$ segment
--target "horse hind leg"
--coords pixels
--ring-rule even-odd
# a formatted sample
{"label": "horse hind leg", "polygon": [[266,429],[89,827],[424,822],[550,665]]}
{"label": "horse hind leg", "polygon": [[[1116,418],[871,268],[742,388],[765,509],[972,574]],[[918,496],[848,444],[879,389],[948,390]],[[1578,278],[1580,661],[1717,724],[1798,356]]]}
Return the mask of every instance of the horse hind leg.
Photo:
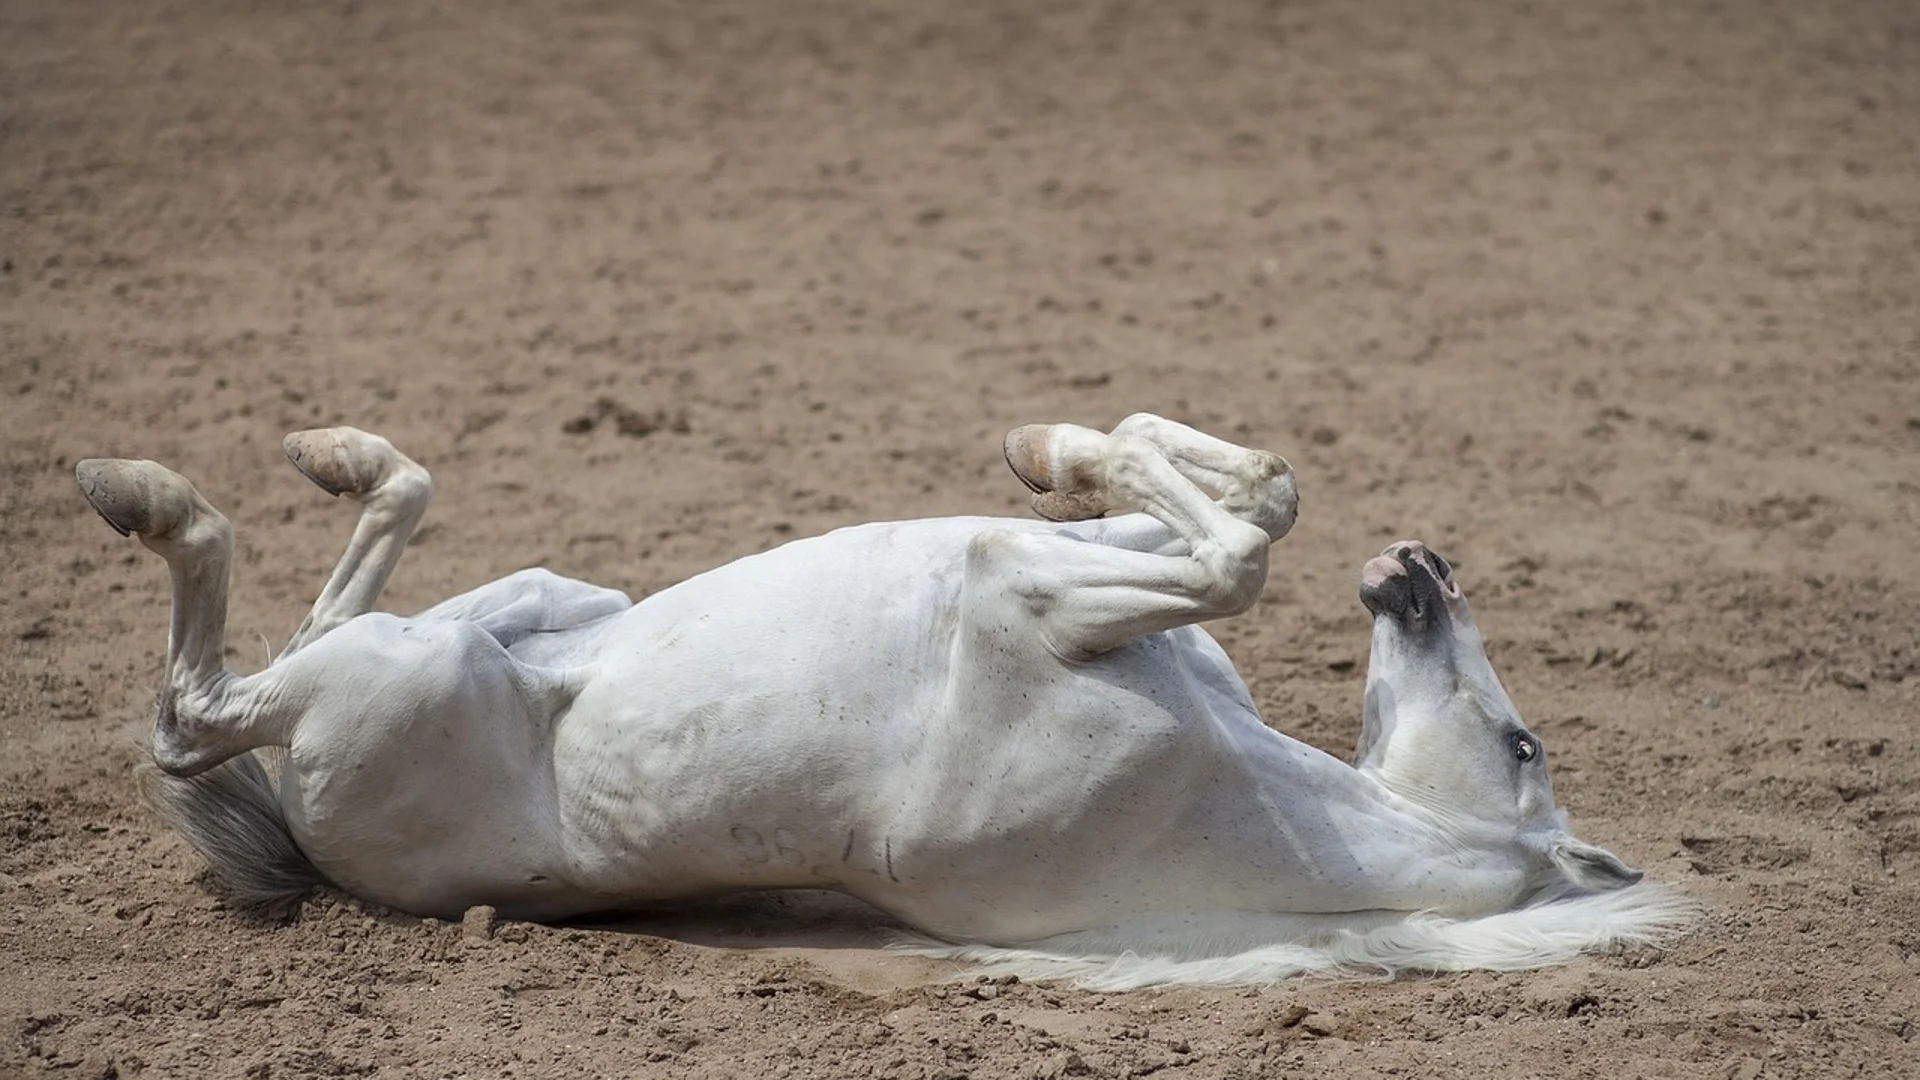
{"label": "horse hind leg", "polygon": [[372,610],[424,514],[434,491],[429,471],[396,449],[387,439],[349,426],[293,432],[282,444],[290,463],[328,494],[350,497],[362,508],[350,540],[321,594],[279,657],[284,659],[351,619]]}
{"label": "horse hind leg", "polygon": [[232,524],[183,477],[150,460],[86,459],[76,464],[76,479],[94,510],[122,536],[133,535],[167,562],[174,585],[167,659],[169,683],[184,688],[206,681],[222,670],[228,582],[233,546]]}
{"label": "horse hind leg", "polygon": [[166,677],[156,717],[152,747],[155,763],[172,775],[195,775],[255,745],[284,744],[284,734],[273,720],[244,712],[237,716],[226,704],[237,677],[224,666],[224,640],[233,539],[232,525],[185,478],[150,460],[86,459],[76,465],[76,479],[89,503],[118,533],[135,536],[167,563],[172,583]]}
{"label": "horse hind leg", "polygon": [[87,459],[76,465],[76,477],[88,502],[121,535],[133,535],[166,561],[173,581],[166,679],[157,711],[151,747],[153,762],[137,772],[141,791],[155,811],[190,843],[227,887],[230,901],[243,908],[275,910],[323,881],[290,836],[281,810],[277,784],[253,748],[286,744],[293,720],[289,714],[250,706],[251,695],[239,684],[271,678],[240,679],[223,667],[224,633],[233,542],[232,525],[183,477],[149,460]]}

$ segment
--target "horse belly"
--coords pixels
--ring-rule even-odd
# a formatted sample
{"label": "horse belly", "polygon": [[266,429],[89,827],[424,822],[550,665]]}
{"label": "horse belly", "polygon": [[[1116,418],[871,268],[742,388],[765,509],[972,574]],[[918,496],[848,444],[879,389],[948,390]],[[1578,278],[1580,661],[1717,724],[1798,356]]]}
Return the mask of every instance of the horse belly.
{"label": "horse belly", "polygon": [[1185,851],[1174,834],[1252,784],[1225,730],[1266,732],[1224,653],[1197,627],[1143,638],[1093,662],[1065,663],[1046,651],[1038,636],[960,624],[966,543],[983,523],[943,523],[851,530],[744,560],[642,602],[607,634],[603,660],[556,735],[555,770],[563,829],[582,883],[638,901],[743,888],[811,886],[844,889],[933,931],[976,937],[1025,937],[1139,909],[1154,911],[1238,895],[1237,882],[1185,874],[1187,866],[1231,861],[1235,838]]}
{"label": "horse belly", "polygon": [[916,523],[845,530],[729,564],[641,602],[607,631],[591,678],[556,732],[554,763],[563,831],[583,881],[636,900],[759,887],[844,887],[844,880],[885,875],[886,847],[877,827],[887,778],[907,756],[945,690],[966,528]]}

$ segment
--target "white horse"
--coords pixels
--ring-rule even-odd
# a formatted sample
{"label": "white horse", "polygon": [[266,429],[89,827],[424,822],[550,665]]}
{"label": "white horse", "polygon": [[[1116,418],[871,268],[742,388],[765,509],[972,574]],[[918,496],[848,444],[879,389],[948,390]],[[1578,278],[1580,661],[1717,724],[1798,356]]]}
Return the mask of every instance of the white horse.
{"label": "white horse", "polygon": [[1022,427],[1007,437],[1006,457],[1051,522],[955,517],[850,527],[733,562],[634,604],[624,594],[536,570],[521,571],[406,619],[371,611],[432,494],[428,473],[381,438],[347,427],[292,434],[287,455],[316,484],[363,507],[347,550],[305,622],[268,669],[243,678],[222,664],[232,527],[184,478],[150,461],[85,460],[75,472],[93,507],[166,560],[173,580],[170,645],[144,788],[243,904],[282,902],[323,881],[394,909],[447,918],[484,903],[508,917],[546,921],[650,902],[750,889],[825,888],[855,895],[924,934],[920,949],[1106,985],[1258,981],[1300,972],[1535,967],[1612,946],[1654,943],[1684,926],[1688,904],[1574,834],[1552,796],[1543,747],[1501,688],[1449,564],[1417,542],[1397,543],[1362,568],[1360,598],[1375,617],[1361,738],[1353,767],[1267,728],[1226,655],[1196,623],[1248,610],[1267,579],[1269,546],[1293,526],[1297,499],[1288,463],[1144,413],[1106,434],[1070,424]]}

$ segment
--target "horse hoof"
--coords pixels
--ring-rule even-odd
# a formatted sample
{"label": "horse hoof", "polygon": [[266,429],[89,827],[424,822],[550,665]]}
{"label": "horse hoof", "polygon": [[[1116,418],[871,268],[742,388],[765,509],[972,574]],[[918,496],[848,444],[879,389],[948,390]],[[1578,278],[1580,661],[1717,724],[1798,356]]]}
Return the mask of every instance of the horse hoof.
{"label": "horse hoof", "polygon": [[162,536],[174,531],[191,513],[193,490],[188,480],[152,461],[118,459],[84,459],[76,464],[75,478],[92,508],[121,535]]}
{"label": "horse hoof", "polygon": [[307,478],[330,495],[364,496],[372,492],[388,475],[397,453],[387,439],[345,426],[298,431],[287,435],[283,441],[283,449],[290,462]]}
{"label": "horse hoof", "polygon": [[1003,442],[1003,453],[1011,470],[1033,493],[1044,493],[1054,491],[1056,486],[1048,451],[1049,437],[1053,424],[1030,424],[1011,430]]}
{"label": "horse hoof", "polygon": [[1033,424],[1016,428],[1007,435],[1003,445],[1003,452],[1012,471],[1033,493],[1032,506],[1036,514],[1045,519],[1064,522],[1096,519],[1106,515],[1112,508],[1098,492],[1091,490],[1066,491],[1059,488],[1048,452],[1049,435],[1053,425]]}

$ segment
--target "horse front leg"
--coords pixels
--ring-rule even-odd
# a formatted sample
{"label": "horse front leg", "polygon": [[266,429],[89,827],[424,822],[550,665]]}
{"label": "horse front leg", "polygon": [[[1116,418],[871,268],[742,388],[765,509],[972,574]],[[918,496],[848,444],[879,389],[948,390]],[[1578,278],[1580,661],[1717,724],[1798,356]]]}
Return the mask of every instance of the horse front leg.
{"label": "horse front leg", "polygon": [[[1153,414],[1139,413],[1127,417],[1109,433],[1115,438],[1134,438],[1150,444],[1177,472],[1230,515],[1261,528],[1273,543],[1286,536],[1297,516],[1298,492],[1290,465],[1278,454],[1239,446]],[[1171,556],[1188,552],[1180,532],[1157,519],[1113,516],[1122,512],[1096,484],[1070,475],[1054,475],[1061,463],[1054,460],[1046,444],[1051,425],[1029,425],[1009,433],[1005,445],[1006,458],[1016,474],[1034,493],[1031,504],[1038,515],[1059,522],[1107,519],[1089,535],[1110,546]]]}
{"label": "horse front leg", "polygon": [[[969,586],[1013,596],[1038,620],[1052,651],[1071,659],[1097,655],[1135,638],[1247,610],[1266,583],[1268,547],[1292,526],[1296,504],[1290,467],[1275,455],[1260,455],[1258,485],[1248,476],[1241,496],[1220,469],[1207,465],[1225,489],[1219,501],[1203,490],[1154,442],[1135,434],[1105,434],[1069,423],[1018,428],[1005,443],[1009,462],[1018,476],[1040,495],[1059,495],[1062,505],[1147,515],[1164,543],[1104,542],[1098,531],[1088,540],[1007,531],[981,534],[969,554]],[[1241,461],[1252,461],[1254,452],[1241,451]]]}
{"label": "horse front leg", "polygon": [[1175,421],[1145,412],[1131,415],[1114,428],[1111,435],[1140,437],[1158,449],[1184,478],[1212,492],[1219,506],[1235,517],[1262,528],[1275,543],[1289,532],[1297,517],[1298,494],[1290,464],[1278,454],[1236,445]]}

